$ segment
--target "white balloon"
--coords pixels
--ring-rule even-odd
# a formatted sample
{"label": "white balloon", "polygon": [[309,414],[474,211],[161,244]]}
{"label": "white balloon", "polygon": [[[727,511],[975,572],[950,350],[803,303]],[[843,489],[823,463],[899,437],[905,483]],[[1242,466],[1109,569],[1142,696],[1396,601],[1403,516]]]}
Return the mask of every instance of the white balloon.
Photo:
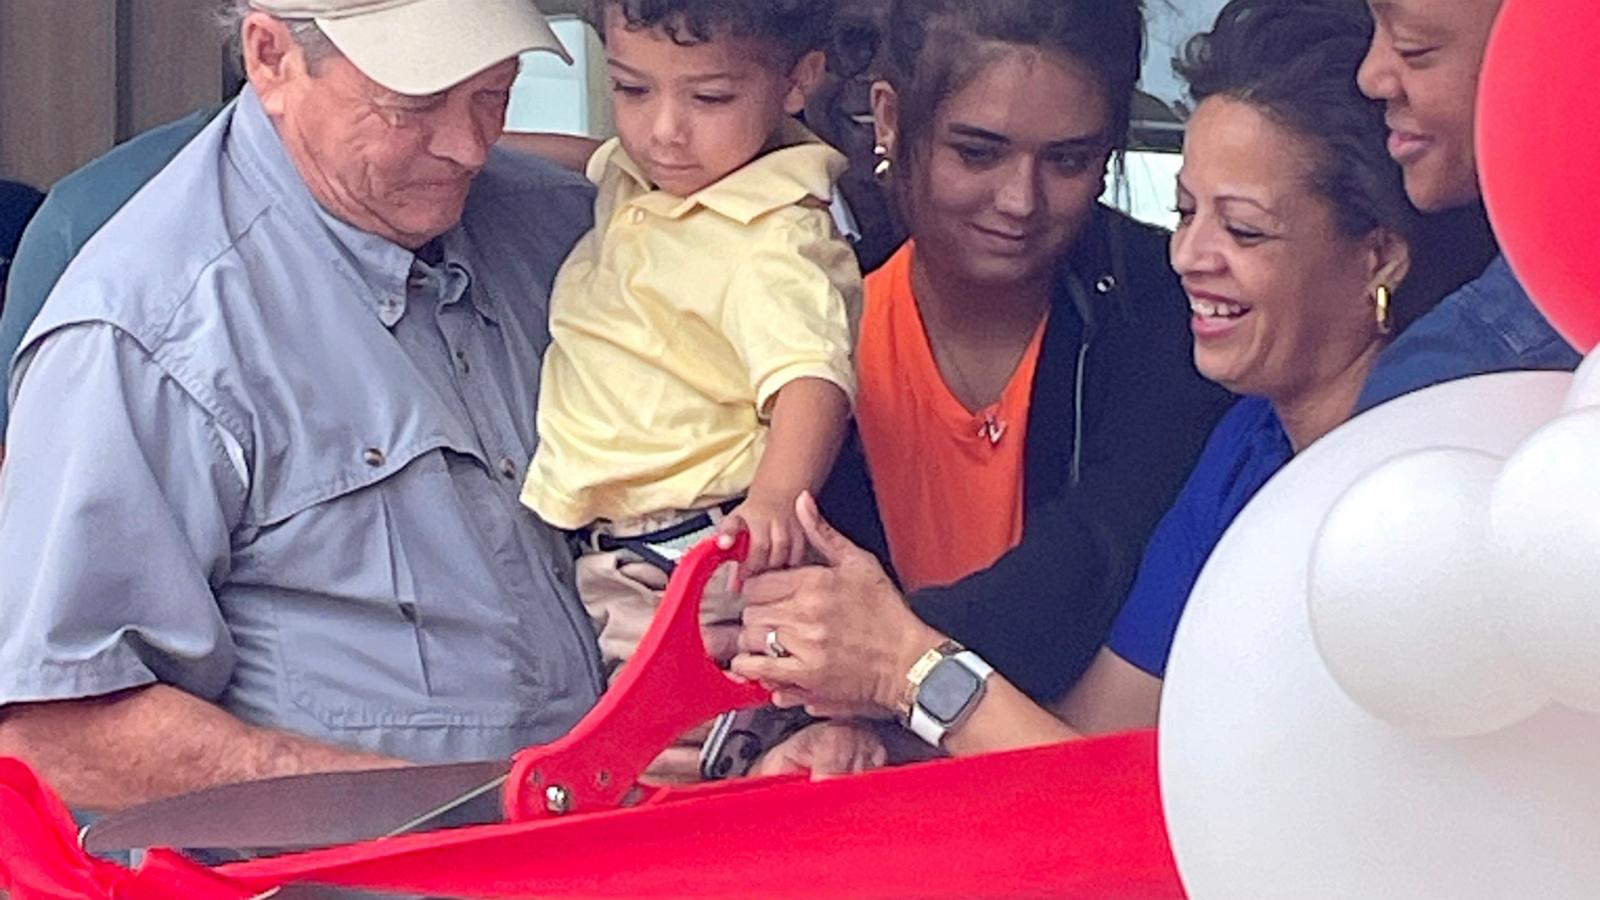
{"label": "white balloon", "polygon": [[1397,726],[1428,735],[1451,737],[1488,733],[1528,717],[1547,702],[1548,694],[1525,676],[1503,635],[1499,613],[1507,599],[1497,583],[1496,559],[1489,546],[1489,496],[1504,460],[1476,450],[1441,447],[1400,456],[1365,475],[1334,504],[1313,546],[1309,587],[1311,629],[1323,659],[1338,684],[1365,709]]}
{"label": "white balloon", "polygon": [[1551,706],[1520,723],[1479,737],[1439,739],[1396,728],[1354,703],[1329,673],[1313,641],[1306,596],[1312,544],[1335,501],[1361,476],[1388,460],[1428,447],[1456,446],[1507,458],[1526,437],[1558,414],[1572,377],[1561,373],[1516,373],[1473,378],[1410,395],[1360,417],[1306,450],[1265,487],[1224,536],[1196,585],[1169,662],[1160,723],[1161,786],[1174,852],[1187,888],[1194,898],[1422,898],[1591,897],[1600,881],[1600,768],[1600,716]]}
{"label": "white balloon", "polygon": [[1585,407],[1600,406],[1600,348],[1588,355],[1575,374],[1573,387],[1563,408],[1567,411],[1573,411]]}
{"label": "white balloon", "polygon": [[1600,407],[1590,407],[1562,416],[1532,436],[1508,462],[1493,493],[1490,515],[1498,567],[1511,577],[1521,615],[1507,625],[1505,634],[1528,668],[1540,674],[1545,688],[1557,701],[1600,713]]}

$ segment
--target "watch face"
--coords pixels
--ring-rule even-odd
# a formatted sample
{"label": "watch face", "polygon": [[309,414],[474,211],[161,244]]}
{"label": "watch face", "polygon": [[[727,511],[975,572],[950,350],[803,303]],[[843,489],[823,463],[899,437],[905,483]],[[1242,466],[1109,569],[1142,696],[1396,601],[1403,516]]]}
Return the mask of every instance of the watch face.
{"label": "watch face", "polygon": [[958,721],[961,715],[978,694],[983,682],[979,677],[960,663],[952,659],[944,659],[932,670],[922,683],[916,695],[917,705],[940,725],[948,727]]}

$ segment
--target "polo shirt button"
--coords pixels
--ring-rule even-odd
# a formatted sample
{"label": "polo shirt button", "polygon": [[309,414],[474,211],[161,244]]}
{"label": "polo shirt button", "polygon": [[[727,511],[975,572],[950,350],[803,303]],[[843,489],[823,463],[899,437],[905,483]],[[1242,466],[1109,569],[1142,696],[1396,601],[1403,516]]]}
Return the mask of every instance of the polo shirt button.
{"label": "polo shirt button", "polygon": [[377,468],[383,466],[386,460],[385,454],[381,450],[374,448],[367,448],[363,454],[363,461],[370,467]]}
{"label": "polo shirt button", "polygon": [[509,480],[515,480],[518,475],[518,466],[511,458],[507,457],[502,459],[500,465],[502,475]]}
{"label": "polo shirt button", "polygon": [[1114,291],[1117,285],[1117,281],[1115,277],[1111,275],[1103,275],[1096,283],[1096,288],[1097,292],[1103,295],[1109,294]]}
{"label": "polo shirt button", "polygon": [[471,370],[468,356],[464,350],[458,350],[455,355],[458,371],[463,375],[469,375]]}
{"label": "polo shirt button", "polygon": [[643,210],[635,209],[631,212],[630,217],[631,221],[635,224],[642,224],[645,220],[646,213]]}

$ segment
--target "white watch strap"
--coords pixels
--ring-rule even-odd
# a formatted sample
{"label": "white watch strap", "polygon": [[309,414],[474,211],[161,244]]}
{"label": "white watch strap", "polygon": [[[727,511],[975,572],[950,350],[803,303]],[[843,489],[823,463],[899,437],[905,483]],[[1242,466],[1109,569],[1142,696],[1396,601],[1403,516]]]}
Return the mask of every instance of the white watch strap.
{"label": "white watch strap", "polygon": [[[948,731],[960,725],[964,718],[947,727],[936,720],[923,709],[919,702],[913,701],[909,725],[912,731],[920,738],[932,746],[939,747]],[[976,696],[981,697],[987,681],[994,669],[975,653],[968,649],[947,658],[946,662],[953,662],[960,665],[978,678],[980,686]],[[969,706],[967,713],[972,712]]]}

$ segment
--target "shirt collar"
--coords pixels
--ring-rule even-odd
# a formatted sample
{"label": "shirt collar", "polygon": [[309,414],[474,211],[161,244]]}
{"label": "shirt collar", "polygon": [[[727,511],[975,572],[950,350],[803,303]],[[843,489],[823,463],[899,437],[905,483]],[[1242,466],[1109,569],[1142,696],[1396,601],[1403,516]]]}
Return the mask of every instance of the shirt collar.
{"label": "shirt collar", "polygon": [[715,183],[687,197],[680,197],[658,190],[616,140],[607,143],[591,162],[590,177],[599,183],[613,167],[645,192],[629,201],[632,205],[669,219],[679,219],[702,207],[746,225],[766,214],[811,198],[829,205],[834,199],[834,183],[849,165],[843,154],[820,140],[796,120],[788,121],[779,137],[780,149],[764,154]]}
{"label": "shirt collar", "polygon": [[[405,313],[412,274],[443,274],[456,268],[470,277],[470,268],[466,262],[464,231],[458,224],[438,240],[443,253],[443,263],[435,268],[419,260],[416,253],[387,239],[365,231],[338,218],[317,203],[290,158],[275,127],[252,87],[247,86],[240,95],[232,123],[233,138],[245,152],[232,155],[236,163],[281,201],[292,216],[309,226],[320,226],[343,260],[367,288],[365,300],[384,325],[392,328]],[[478,312],[493,321],[494,316],[487,298],[481,297],[482,291],[465,290]]]}

